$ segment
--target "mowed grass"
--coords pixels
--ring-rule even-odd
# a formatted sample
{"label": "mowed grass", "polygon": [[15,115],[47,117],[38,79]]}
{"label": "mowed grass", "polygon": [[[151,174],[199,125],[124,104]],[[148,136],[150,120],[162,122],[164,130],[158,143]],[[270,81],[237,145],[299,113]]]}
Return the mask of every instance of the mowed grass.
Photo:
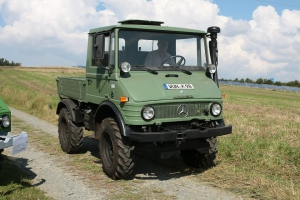
{"label": "mowed grass", "polygon": [[[300,93],[296,93],[280,91],[276,91],[221,85],[221,92],[227,96],[224,100],[224,116],[226,124],[233,124],[233,133],[230,135],[218,137],[219,145],[219,149],[216,166],[201,173],[196,174],[200,181],[206,180],[209,183],[221,188],[225,188],[239,194],[258,199],[300,199]],[[53,69],[40,68],[35,70],[23,68],[5,68],[0,71],[0,92],[1,96],[8,105],[34,115],[51,123],[57,124],[56,107],[59,100],[57,96],[55,80],[57,76],[84,76],[84,70],[78,69],[57,68]]]}

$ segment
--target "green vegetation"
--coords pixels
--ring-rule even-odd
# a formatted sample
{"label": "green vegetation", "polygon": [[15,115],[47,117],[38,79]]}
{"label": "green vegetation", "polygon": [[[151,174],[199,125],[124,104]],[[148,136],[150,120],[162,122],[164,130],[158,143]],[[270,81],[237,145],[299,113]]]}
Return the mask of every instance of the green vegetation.
{"label": "green vegetation", "polygon": [[219,80],[224,81],[229,81],[245,83],[249,83],[264,84],[272,85],[283,86],[300,87],[300,82],[298,80],[287,82],[286,83],[278,81],[274,82],[272,80],[268,79],[259,78],[255,81],[252,80],[248,78],[245,79],[243,78],[240,79],[236,78],[234,80],[228,79],[229,80],[225,79],[223,79],[223,78]]}
{"label": "green vegetation", "polygon": [[[300,93],[264,90],[260,89],[221,85],[221,92],[227,95],[224,101],[224,111],[225,123],[233,125],[233,133],[227,136],[219,137],[219,151],[216,166],[206,171],[196,170],[194,174],[201,181],[206,180],[210,184],[233,191],[239,194],[260,199],[300,199],[300,108],[299,103]],[[60,68],[54,69],[23,69],[7,68],[0,72],[0,95],[9,106],[19,109],[57,125],[56,106],[58,102],[55,77],[60,76],[84,76],[84,69],[66,69]],[[90,158],[85,155],[74,155],[71,165],[76,169],[85,171],[92,180],[99,181],[106,187],[118,187],[116,183],[106,178],[97,167],[95,157]],[[58,140],[44,138],[45,141],[40,149],[52,143],[53,148],[44,148],[52,154],[63,155],[59,149]],[[85,165],[80,165],[79,160],[84,160]],[[33,137],[32,142],[42,139]],[[139,185],[132,180],[130,184]],[[126,190],[126,186],[121,191]]]}
{"label": "green vegetation", "polygon": [[10,62],[4,58],[0,58],[0,66],[21,66],[21,63],[16,63],[13,61]]}

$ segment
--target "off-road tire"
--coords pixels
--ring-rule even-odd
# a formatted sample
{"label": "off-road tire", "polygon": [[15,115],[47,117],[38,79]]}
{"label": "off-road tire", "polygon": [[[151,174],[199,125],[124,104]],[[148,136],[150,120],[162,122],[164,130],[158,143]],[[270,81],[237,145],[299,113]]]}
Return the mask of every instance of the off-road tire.
{"label": "off-road tire", "polygon": [[2,155],[3,149],[0,149],[0,171],[2,168],[1,162],[5,160],[4,159]]}
{"label": "off-road tire", "polygon": [[187,166],[197,168],[209,168],[215,165],[214,161],[216,157],[218,150],[217,148],[218,144],[217,138],[211,137],[213,138],[207,138],[206,141],[209,145],[209,147],[207,153],[201,153],[195,149],[187,150],[183,150],[181,151],[181,155],[183,158],[183,160]]}
{"label": "off-road tire", "polygon": [[134,156],[133,149],[134,151],[134,146],[130,140],[126,137],[122,136],[119,129],[117,124],[114,119],[110,118],[105,118],[102,122],[99,129],[99,144],[98,142],[99,150],[99,154],[101,159],[103,171],[111,178],[115,180],[127,178],[133,171],[134,163]]}
{"label": "off-road tire", "polygon": [[69,112],[66,108],[62,108],[59,113],[58,126],[59,139],[61,147],[61,149],[65,152],[69,154],[77,153],[79,152],[83,142],[83,127],[75,123],[71,120],[71,117]]}

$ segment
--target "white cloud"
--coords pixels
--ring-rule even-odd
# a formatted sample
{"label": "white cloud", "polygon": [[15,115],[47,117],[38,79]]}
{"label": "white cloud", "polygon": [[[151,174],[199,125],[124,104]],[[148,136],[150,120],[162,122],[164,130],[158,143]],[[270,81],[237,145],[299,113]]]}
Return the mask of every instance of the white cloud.
{"label": "white cloud", "polygon": [[[210,0],[154,0],[150,1],[142,0],[112,0],[106,1],[92,0],[0,0],[0,14],[6,25],[0,28],[0,56],[10,60],[20,62],[24,65],[41,65],[45,66],[58,65],[84,65],[85,61],[87,41],[87,33],[89,29],[113,24],[126,19],[143,19],[164,21],[166,26],[175,26],[206,30],[210,26],[217,26],[221,27],[221,33],[218,37],[219,49],[219,78],[250,78],[255,80],[260,77],[265,78],[273,77],[277,80],[286,81],[300,79],[300,59],[299,55],[300,49],[300,10],[285,10],[279,15],[272,6],[259,6],[253,13],[253,19],[249,21],[241,20],[234,20],[230,17],[218,15],[219,7]],[[97,12],[96,8],[99,4],[106,9]],[[297,70],[290,74],[290,69]]]}

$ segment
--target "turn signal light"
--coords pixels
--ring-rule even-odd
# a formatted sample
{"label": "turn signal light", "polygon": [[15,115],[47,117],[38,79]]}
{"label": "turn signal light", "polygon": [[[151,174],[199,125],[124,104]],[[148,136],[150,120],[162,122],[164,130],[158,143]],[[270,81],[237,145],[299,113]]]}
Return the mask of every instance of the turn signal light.
{"label": "turn signal light", "polygon": [[123,96],[122,95],[119,99],[121,103],[125,103],[129,101],[129,97]]}
{"label": "turn signal light", "polygon": [[225,99],[226,98],[226,94],[222,94],[222,98]]}

